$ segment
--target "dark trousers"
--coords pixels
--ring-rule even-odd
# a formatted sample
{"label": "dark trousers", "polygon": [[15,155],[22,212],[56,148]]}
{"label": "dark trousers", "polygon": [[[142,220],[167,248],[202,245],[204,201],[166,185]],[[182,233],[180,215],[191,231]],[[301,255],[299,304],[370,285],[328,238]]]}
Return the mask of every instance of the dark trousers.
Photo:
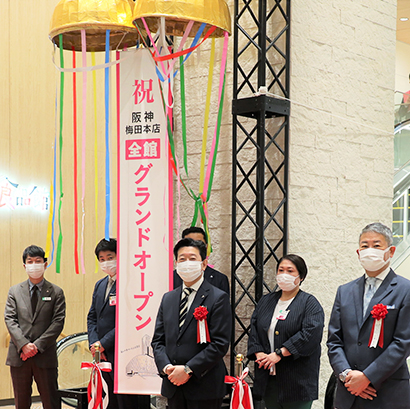
{"label": "dark trousers", "polygon": [[119,394],[114,394],[114,372],[102,372],[105,382],[106,380],[109,393],[109,403],[107,409],[150,409],[150,395]]}
{"label": "dark trousers", "polygon": [[58,391],[58,386],[57,382],[58,370],[57,368],[38,368],[33,359],[29,358],[19,367],[10,367],[11,376],[12,380],[15,400],[15,405],[16,409],[30,409],[32,401],[31,398],[33,377],[36,383],[44,409],[61,409],[61,400]]}
{"label": "dark trousers", "polygon": [[266,391],[264,398],[265,404],[267,409],[310,409],[312,405],[312,401],[304,401],[286,402],[280,403],[278,402],[279,394],[278,387],[276,379],[276,376],[270,376],[269,379]]}
{"label": "dark trousers", "polygon": [[223,399],[197,400],[190,400],[186,399],[183,392],[181,388],[177,388],[175,395],[171,398],[168,399],[168,409],[220,409],[222,404]]}

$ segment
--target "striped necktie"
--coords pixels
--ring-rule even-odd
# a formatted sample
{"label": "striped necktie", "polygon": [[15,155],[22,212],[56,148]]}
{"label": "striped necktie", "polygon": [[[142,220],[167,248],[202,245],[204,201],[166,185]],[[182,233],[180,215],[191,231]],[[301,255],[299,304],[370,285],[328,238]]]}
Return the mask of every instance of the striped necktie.
{"label": "striped necktie", "polygon": [[192,288],[186,287],[183,290],[183,295],[180,302],[180,307],[179,312],[180,310],[179,317],[179,329],[181,329],[185,321],[188,309],[187,307],[188,299],[189,295],[194,291]]}
{"label": "striped necktie", "polygon": [[364,294],[363,303],[363,317],[365,316],[370,302],[374,295],[376,291],[376,282],[377,278],[373,277],[367,277],[366,282],[367,286]]}

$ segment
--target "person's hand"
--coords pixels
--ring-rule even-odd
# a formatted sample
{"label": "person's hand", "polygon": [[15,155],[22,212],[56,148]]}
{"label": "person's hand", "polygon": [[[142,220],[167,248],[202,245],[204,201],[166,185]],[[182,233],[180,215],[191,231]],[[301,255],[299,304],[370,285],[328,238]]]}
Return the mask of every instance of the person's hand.
{"label": "person's hand", "polygon": [[25,361],[29,358],[22,352],[20,354],[20,358],[24,361]]}
{"label": "person's hand", "polygon": [[377,393],[375,389],[369,385],[362,393],[358,395],[360,397],[364,399],[374,400],[372,399],[377,396]]}
{"label": "person's hand", "polygon": [[263,352],[257,352],[256,354],[255,352],[256,360],[257,361],[267,356],[267,354]]}
{"label": "person's hand", "polygon": [[[370,383],[370,381],[363,372],[356,370],[351,370],[346,377],[345,386],[350,393],[356,396],[360,396],[368,387]],[[366,391],[364,395],[369,395]]]}
{"label": "person's hand", "polygon": [[255,362],[258,363],[259,367],[260,368],[269,369],[275,364],[281,360],[281,357],[274,352],[268,355],[266,354],[262,357],[256,360]]}
{"label": "person's hand", "polygon": [[103,352],[100,352],[100,361],[107,361],[107,357],[106,356]]}
{"label": "person's hand", "polygon": [[35,344],[33,343],[28,343],[22,347],[22,351],[21,355],[20,355],[23,360],[24,361],[34,356],[38,353],[38,350]]}
{"label": "person's hand", "polygon": [[[96,350],[96,346],[99,345],[99,351],[101,355],[102,354],[103,353],[105,349],[104,348],[101,344],[100,341],[99,341],[95,342],[95,343],[91,345],[90,351],[91,351],[93,357],[94,357]],[[100,354],[100,358],[101,356]]]}
{"label": "person's hand", "polygon": [[166,376],[167,375],[172,374],[170,373],[174,370],[175,366],[172,365],[168,365],[165,371]]}
{"label": "person's hand", "polygon": [[189,380],[190,376],[185,371],[185,366],[181,365],[175,365],[177,366],[169,367],[167,368],[168,378],[170,382],[177,386],[183,385],[184,384]]}

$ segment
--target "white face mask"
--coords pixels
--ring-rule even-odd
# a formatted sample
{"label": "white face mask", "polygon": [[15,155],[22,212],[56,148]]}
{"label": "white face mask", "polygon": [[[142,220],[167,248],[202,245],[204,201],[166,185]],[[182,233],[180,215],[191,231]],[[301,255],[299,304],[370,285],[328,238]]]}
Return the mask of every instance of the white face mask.
{"label": "white face mask", "polygon": [[194,260],[193,261],[187,260],[189,261],[179,262],[178,261],[176,269],[178,274],[184,282],[188,282],[189,283],[195,281],[202,273],[202,261],[198,261]]}
{"label": "white face mask", "polygon": [[117,260],[115,259],[116,260],[112,260],[104,261],[100,262],[100,267],[102,271],[111,276],[115,275],[117,270]]}
{"label": "white face mask", "polygon": [[367,248],[359,251],[359,259],[361,264],[366,271],[374,272],[382,269],[385,267],[387,267],[390,262],[390,256],[385,262],[384,255],[391,250],[389,246],[386,250],[379,249],[373,248]]}
{"label": "white face mask", "polygon": [[26,271],[30,278],[37,279],[41,277],[44,273],[45,269],[45,263],[33,263],[31,264],[25,264]]}
{"label": "white face mask", "polygon": [[280,287],[282,291],[291,291],[296,288],[299,285],[294,283],[299,276],[294,276],[290,274],[284,273],[281,274],[278,274],[276,278],[278,286]]}

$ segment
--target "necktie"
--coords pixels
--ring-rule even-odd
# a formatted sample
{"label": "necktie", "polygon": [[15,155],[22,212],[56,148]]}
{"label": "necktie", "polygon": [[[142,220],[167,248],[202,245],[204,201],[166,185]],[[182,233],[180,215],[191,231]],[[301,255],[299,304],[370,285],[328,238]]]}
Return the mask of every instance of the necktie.
{"label": "necktie", "polygon": [[31,303],[32,311],[33,316],[35,313],[38,300],[37,288],[38,288],[35,284],[32,289]]}
{"label": "necktie", "polygon": [[179,329],[181,329],[185,321],[188,309],[187,307],[188,299],[189,295],[192,293],[193,289],[188,287],[185,287],[183,291],[183,295],[180,302],[180,306],[179,323]]}
{"label": "necktie", "polygon": [[105,296],[105,300],[106,300],[114,283],[114,281],[110,276],[109,278],[106,290]]}
{"label": "necktie", "polygon": [[364,294],[363,303],[363,317],[365,316],[370,302],[374,295],[376,291],[376,282],[377,278],[373,277],[369,277],[366,279],[367,287]]}

